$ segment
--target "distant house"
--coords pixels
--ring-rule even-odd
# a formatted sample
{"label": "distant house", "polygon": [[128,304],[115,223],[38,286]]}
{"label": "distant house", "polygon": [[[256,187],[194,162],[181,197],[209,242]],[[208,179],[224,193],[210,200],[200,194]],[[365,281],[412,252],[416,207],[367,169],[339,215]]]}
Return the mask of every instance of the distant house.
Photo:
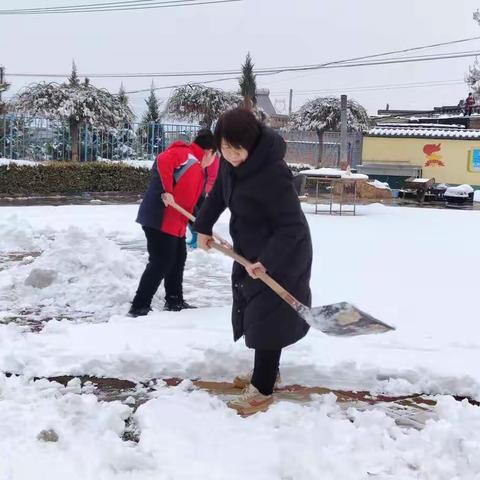
{"label": "distant house", "polygon": [[266,116],[269,124],[272,128],[280,128],[284,126],[288,121],[288,115],[278,114],[270,98],[270,90],[265,88],[261,88],[256,90],[257,106]]}

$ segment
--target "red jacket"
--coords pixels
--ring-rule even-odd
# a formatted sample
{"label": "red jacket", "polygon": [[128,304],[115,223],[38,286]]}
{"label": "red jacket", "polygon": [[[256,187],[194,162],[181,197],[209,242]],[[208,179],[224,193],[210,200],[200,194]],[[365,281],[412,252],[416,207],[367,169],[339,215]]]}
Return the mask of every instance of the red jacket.
{"label": "red jacket", "polygon": [[220,163],[220,158],[217,154],[212,164],[206,169],[207,175],[207,180],[205,188],[205,193],[208,194],[212,189],[217,177],[219,169]]}
{"label": "red jacket", "polygon": [[[201,164],[204,153],[203,149],[194,143],[189,144],[179,141],[174,143],[157,157],[157,166],[161,181],[163,185],[164,191],[173,195],[176,203],[192,214],[204,187],[205,179],[205,174]],[[186,233],[186,228],[189,220],[170,206],[165,209],[160,230],[165,233],[178,237],[184,237]],[[174,180],[174,174],[183,166],[187,168],[175,184]]]}

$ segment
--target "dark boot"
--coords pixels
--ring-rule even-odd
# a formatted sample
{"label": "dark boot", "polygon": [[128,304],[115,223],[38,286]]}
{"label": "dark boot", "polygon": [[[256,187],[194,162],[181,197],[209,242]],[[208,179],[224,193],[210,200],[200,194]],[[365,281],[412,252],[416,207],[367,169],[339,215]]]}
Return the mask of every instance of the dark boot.
{"label": "dark boot", "polygon": [[141,316],[146,316],[152,309],[149,307],[134,307],[133,304],[128,313],[129,318],[130,317],[134,317],[135,318]]}
{"label": "dark boot", "polygon": [[184,309],[193,309],[197,307],[191,305],[185,301],[183,299],[179,298],[170,297],[165,300],[164,309],[166,311],[180,311]]}

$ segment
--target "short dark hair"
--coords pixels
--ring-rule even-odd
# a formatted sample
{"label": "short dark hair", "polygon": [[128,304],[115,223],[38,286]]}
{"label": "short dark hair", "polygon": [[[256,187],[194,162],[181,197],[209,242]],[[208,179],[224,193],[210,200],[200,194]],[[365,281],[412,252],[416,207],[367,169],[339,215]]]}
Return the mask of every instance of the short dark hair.
{"label": "short dark hair", "polygon": [[261,133],[261,123],[255,117],[252,112],[242,108],[237,108],[223,113],[217,123],[215,130],[215,142],[220,149],[222,139],[235,148],[243,148],[250,152],[253,150]]}
{"label": "short dark hair", "polygon": [[205,128],[198,131],[196,136],[193,142],[199,146],[204,150],[216,150],[216,145],[214,136],[210,129]]}

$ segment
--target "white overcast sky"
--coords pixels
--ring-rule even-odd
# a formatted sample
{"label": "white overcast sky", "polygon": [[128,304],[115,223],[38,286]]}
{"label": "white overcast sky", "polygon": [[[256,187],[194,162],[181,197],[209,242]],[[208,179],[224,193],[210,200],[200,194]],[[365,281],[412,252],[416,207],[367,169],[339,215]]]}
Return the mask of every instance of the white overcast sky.
{"label": "white overcast sky", "polygon": [[[480,35],[480,28],[472,19],[472,12],[480,7],[479,0],[333,0],[245,0],[239,3],[126,12],[92,13],[40,16],[0,16],[0,64],[5,66],[7,73],[61,73],[70,71],[72,59],[76,61],[80,73],[160,72],[238,68],[249,50],[257,67],[312,64],[441,42]],[[473,58],[464,58],[422,63],[291,73],[259,78],[258,85],[270,89],[272,99],[280,111],[288,104],[288,89],[294,89],[294,109],[309,99],[326,93],[321,90],[337,95],[347,89],[348,95],[359,101],[372,113],[389,103],[391,108],[430,108],[434,106],[455,104],[468,93],[468,87],[461,82]],[[1,0],[0,9],[81,4],[82,0]],[[480,50],[480,39],[472,42],[425,51],[429,53]],[[447,85],[418,88],[384,88],[393,84],[450,81]],[[126,90],[150,88],[151,78],[123,80]],[[94,84],[117,93],[121,79],[94,79]],[[6,96],[10,96],[33,79],[9,77],[12,87]],[[183,78],[154,79],[156,87],[186,82]],[[141,112],[145,94],[137,94],[130,97],[135,110]],[[238,86],[234,80],[213,85],[226,89],[234,89]],[[159,90],[158,97],[168,98],[169,90]],[[364,90],[372,86],[383,86],[376,89]]]}

